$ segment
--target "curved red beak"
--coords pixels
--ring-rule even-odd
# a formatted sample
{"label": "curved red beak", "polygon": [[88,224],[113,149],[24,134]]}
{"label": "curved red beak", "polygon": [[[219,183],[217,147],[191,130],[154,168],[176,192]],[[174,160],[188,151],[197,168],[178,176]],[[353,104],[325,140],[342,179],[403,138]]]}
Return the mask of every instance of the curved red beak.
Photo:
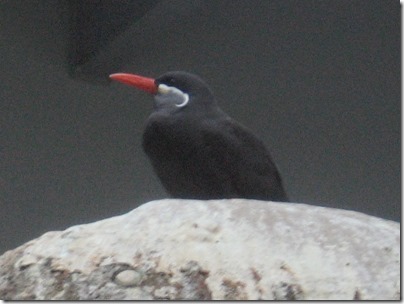
{"label": "curved red beak", "polygon": [[155,79],[141,76],[132,74],[122,73],[115,73],[117,74],[113,74],[109,75],[109,78],[116,81],[132,86],[133,86],[146,92],[152,94],[157,94],[158,88],[158,87],[155,83]]}

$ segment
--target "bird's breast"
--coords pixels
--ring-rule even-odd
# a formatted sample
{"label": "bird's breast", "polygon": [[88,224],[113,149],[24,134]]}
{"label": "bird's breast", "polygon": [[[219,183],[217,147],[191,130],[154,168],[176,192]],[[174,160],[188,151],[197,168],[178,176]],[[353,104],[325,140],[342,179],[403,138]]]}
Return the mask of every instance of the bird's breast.
{"label": "bird's breast", "polygon": [[188,122],[171,117],[162,115],[155,115],[148,120],[143,136],[143,148],[146,154],[153,160],[171,160],[182,159],[192,153],[193,145],[192,146],[193,137],[197,136],[197,126],[193,125]]}

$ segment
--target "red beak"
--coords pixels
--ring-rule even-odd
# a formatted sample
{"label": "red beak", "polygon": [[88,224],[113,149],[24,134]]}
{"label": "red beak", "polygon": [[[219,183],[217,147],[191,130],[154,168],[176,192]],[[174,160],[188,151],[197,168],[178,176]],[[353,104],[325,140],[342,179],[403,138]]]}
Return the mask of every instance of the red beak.
{"label": "red beak", "polygon": [[158,88],[158,87],[155,83],[155,79],[132,74],[122,73],[115,73],[117,74],[112,74],[108,76],[113,80],[118,81],[125,84],[133,86],[146,92],[152,94],[157,94]]}

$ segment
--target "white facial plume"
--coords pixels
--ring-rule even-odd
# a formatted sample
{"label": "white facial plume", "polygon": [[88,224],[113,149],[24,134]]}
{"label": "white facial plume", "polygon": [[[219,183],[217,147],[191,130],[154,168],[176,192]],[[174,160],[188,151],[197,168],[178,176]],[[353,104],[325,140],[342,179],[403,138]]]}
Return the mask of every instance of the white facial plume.
{"label": "white facial plume", "polygon": [[175,106],[180,108],[185,106],[188,104],[189,100],[189,95],[178,89],[174,87],[168,86],[164,84],[160,84],[158,87],[158,94],[154,96],[157,102],[161,103],[170,104],[170,105],[174,103]]}

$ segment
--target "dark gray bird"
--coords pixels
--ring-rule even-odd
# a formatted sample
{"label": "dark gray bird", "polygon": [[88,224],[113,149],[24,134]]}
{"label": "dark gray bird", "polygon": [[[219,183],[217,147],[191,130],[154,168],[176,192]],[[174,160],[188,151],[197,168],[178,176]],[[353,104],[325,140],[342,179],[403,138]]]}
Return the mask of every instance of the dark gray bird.
{"label": "dark gray bird", "polygon": [[242,198],[281,201],[288,201],[287,196],[283,188],[281,178],[277,169],[271,158],[270,154],[261,140],[256,137],[252,132],[231,118],[219,108],[211,90],[205,82],[197,76],[186,72],[177,71],[166,73],[156,79],[130,74],[119,73],[110,75],[111,79],[134,86],[149,93],[154,95],[154,110],[147,121],[143,137],[143,147],[150,160],[157,175],[168,193],[175,198],[203,199]]}

